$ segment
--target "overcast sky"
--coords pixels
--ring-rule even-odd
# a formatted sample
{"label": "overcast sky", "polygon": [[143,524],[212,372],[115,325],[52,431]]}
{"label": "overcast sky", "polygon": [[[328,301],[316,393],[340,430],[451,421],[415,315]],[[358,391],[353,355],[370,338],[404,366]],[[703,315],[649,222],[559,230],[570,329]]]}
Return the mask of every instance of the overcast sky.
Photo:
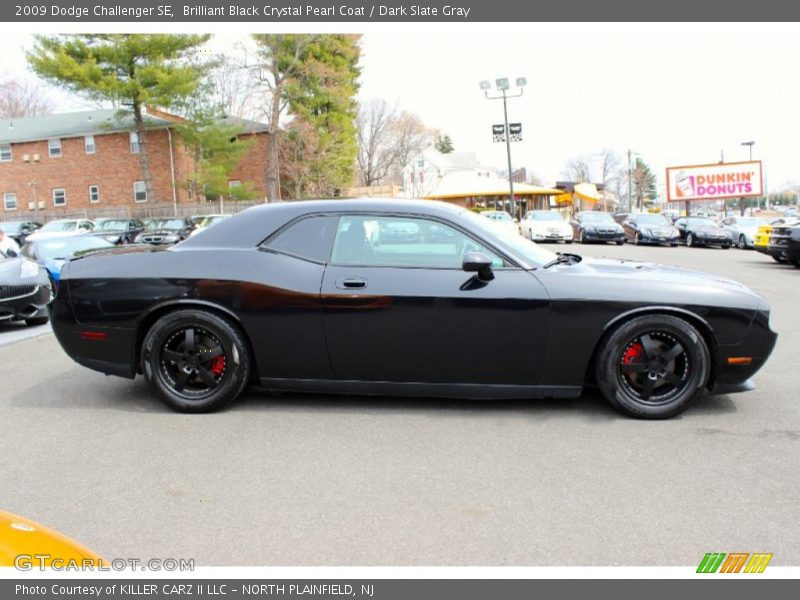
{"label": "overcast sky", "polygon": [[[540,28],[510,33],[368,33],[363,36],[361,99],[381,97],[421,116],[425,123],[451,135],[457,151],[476,151],[483,164],[505,167],[505,146],[491,142],[491,124],[502,122],[502,102],[485,100],[477,84],[482,79],[527,77],[528,84],[522,97],[509,101],[509,120],[522,122],[524,141],[512,145],[514,167],[526,166],[549,184],[560,178],[566,159],[610,147],[622,157],[630,147],[653,167],[662,185],[665,166],[719,161],[721,150],[726,161],[746,160],[749,152],[739,143],[754,139],[753,157],[763,160],[770,190],[800,180],[800,80],[795,62],[800,55],[800,36],[784,30],[769,34],[762,29],[747,35],[740,30],[726,34],[719,26],[705,33],[696,27],[683,33],[677,25],[673,31],[594,31],[589,27],[549,32]],[[30,35],[5,33],[0,43],[4,74],[17,76],[26,70],[23,49],[31,45]],[[52,95],[60,111],[79,108],[81,103],[59,91]],[[216,45],[232,44],[237,38],[228,33]]]}

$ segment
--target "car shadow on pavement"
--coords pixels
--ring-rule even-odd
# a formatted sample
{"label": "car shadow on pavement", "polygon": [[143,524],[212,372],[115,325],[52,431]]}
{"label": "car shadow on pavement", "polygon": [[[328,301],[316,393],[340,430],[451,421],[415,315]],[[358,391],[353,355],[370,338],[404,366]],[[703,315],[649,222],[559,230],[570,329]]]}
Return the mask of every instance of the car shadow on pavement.
{"label": "car shadow on pavement", "polygon": [[[592,422],[605,422],[629,418],[614,410],[596,390],[588,390],[578,398],[568,399],[472,400],[433,398],[356,396],[272,392],[255,385],[247,389],[239,399],[222,411],[227,412],[267,412],[369,414],[380,413],[422,413],[517,414],[543,419],[570,417]],[[156,392],[149,387],[141,376],[131,380],[103,376],[76,369],[40,382],[7,398],[8,405],[16,408],[81,409],[107,409],[120,411],[175,414],[160,401]],[[734,400],[727,396],[700,398],[690,410],[677,418],[690,417],[694,414],[730,413],[737,410]]]}

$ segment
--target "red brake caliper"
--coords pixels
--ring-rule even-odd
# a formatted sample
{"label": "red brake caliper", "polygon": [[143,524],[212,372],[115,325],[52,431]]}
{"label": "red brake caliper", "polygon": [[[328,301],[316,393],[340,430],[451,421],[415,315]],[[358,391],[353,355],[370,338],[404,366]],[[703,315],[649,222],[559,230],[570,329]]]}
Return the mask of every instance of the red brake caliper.
{"label": "red brake caliper", "polygon": [[216,376],[220,376],[224,372],[225,366],[225,357],[221,355],[214,358],[211,363],[210,369],[212,373]]}
{"label": "red brake caliper", "polygon": [[633,342],[627,349],[622,359],[622,364],[631,364],[639,361],[643,356],[644,352],[644,348],[640,342]]}

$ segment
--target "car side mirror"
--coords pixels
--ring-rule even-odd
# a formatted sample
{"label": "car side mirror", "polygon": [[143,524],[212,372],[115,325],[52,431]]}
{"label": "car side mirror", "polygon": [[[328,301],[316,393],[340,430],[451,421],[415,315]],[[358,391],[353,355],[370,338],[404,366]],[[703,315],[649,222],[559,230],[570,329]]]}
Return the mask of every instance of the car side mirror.
{"label": "car side mirror", "polygon": [[491,258],[480,252],[467,252],[463,258],[462,268],[466,272],[475,272],[480,280],[487,281],[494,279],[494,275],[492,269],[492,262]]}

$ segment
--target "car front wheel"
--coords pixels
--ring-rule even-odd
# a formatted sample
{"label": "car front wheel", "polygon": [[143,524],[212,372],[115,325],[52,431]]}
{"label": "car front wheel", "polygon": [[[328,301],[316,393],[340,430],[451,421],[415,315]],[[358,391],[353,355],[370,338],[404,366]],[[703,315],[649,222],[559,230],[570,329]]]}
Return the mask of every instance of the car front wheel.
{"label": "car front wheel", "polygon": [[687,247],[693,247],[695,244],[695,239],[692,233],[688,233],[686,239],[686,243]]}
{"label": "car front wheel", "polygon": [[737,247],[740,249],[746,249],[747,245],[746,238],[744,234],[740,234],[740,235],[737,242]]}
{"label": "car front wheel", "polygon": [[210,412],[221,408],[238,397],[248,382],[250,374],[250,356],[245,338],[237,326],[229,320],[208,311],[191,309],[168,313],[157,321],[145,335],[142,353],[142,369],[148,383],[155,387],[163,401],[176,411],[194,413]]}
{"label": "car front wheel", "polygon": [[710,374],[710,355],[705,340],[695,327],[686,321],[670,315],[645,315],[626,322],[607,337],[598,350],[595,366],[595,380],[604,397],[615,408],[632,417],[647,419],[662,419],[672,417],[687,409],[701,394]]}

